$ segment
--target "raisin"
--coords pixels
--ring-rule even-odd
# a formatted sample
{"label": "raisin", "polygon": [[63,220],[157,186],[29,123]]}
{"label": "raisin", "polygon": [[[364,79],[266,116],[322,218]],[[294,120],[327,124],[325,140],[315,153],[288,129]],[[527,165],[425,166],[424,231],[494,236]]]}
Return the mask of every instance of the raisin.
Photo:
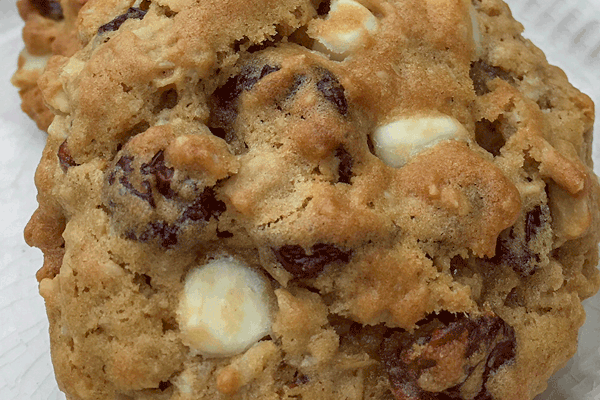
{"label": "raisin", "polygon": [[129,8],[127,12],[123,14],[118,16],[111,21],[101,26],[98,30],[99,35],[104,33],[118,30],[125,21],[129,19],[143,19],[147,12],[140,9],[131,7],[133,8]]}
{"label": "raisin", "polygon": [[330,11],[331,4],[330,0],[325,0],[320,3],[319,4],[317,8],[317,14],[321,16],[327,15]]}
{"label": "raisin", "polygon": [[310,382],[310,378],[306,375],[296,372],[294,376],[294,377],[293,381],[288,384],[288,387],[293,388],[304,385]]}
{"label": "raisin", "polygon": [[484,119],[475,123],[475,134],[477,143],[488,152],[495,156],[500,155],[500,149],[506,144],[500,127],[501,123],[497,120],[493,122],[488,121],[487,119]]}
{"label": "raisin", "polygon": [[155,209],[156,205],[154,199],[150,182],[146,180],[141,182],[143,191],[138,190],[130,181],[129,177],[133,172],[133,168],[131,165],[133,161],[133,156],[122,156],[117,162],[113,171],[108,175],[108,182],[110,185],[114,184],[117,174],[122,170],[122,174],[117,181],[132,194],[137,197],[148,202],[151,207]]}
{"label": "raisin", "polygon": [[326,265],[337,261],[348,262],[352,254],[352,250],[343,250],[331,244],[318,243],[313,246],[311,250],[312,254],[308,255],[302,247],[298,245],[285,245],[277,249],[273,249],[275,256],[285,269],[297,278],[306,279],[317,277],[323,270]]}
{"label": "raisin", "polygon": [[549,209],[547,205],[538,205],[526,214],[523,231],[519,232],[515,227],[510,228],[508,234],[504,233],[498,238],[495,256],[489,260],[496,265],[504,264],[508,265],[522,277],[526,277],[530,276],[536,272],[537,268],[536,264],[540,261],[538,255],[533,253],[529,245],[530,242],[536,239],[540,229],[549,219]]}
{"label": "raisin", "polygon": [[142,242],[147,242],[154,239],[158,239],[161,241],[161,245],[166,248],[170,248],[176,245],[178,241],[177,235],[179,230],[177,226],[169,224],[163,221],[158,221],[156,222],[150,223],[148,227],[143,233],[139,235],[138,240]]}
{"label": "raisin", "polygon": [[353,160],[351,156],[343,146],[337,148],[335,155],[339,160],[338,173],[338,182],[342,183],[349,184],[353,175],[352,169],[353,165]]}
{"label": "raisin", "polygon": [[341,115],[346,115],[348,111],[348,104],[344,93],[345,89],[333,74],[327,70],[323,70],[323,76],[317,83],[317,89],[322,93],[326,100],[327,100],[334,104]]}
{"label": "raisin", "polygon": [[509,266],[522,277],[526,277],[532,275],[535,271],[535,266],[533,263],[533,255],[529,249],[517,240],[513,240],[504,238],[499,238],[496,245],[495,256],[489,260],[493,263],[497,265],[505,264]]}
{"label": "raisin", "polygon": [[59,147],[57,154],[61,168],[63,172],[67,172],[68,168],[80,165],[75,162],[71,155],[67,146],[67,140],[65,140]]}
{"label": "raisin", "polygon": [[527,213],[526,218],[525,234],[526,242],[528,243],[536,236],[544,221],[542,209],[540,205],[538,205],[532,210]]}
{"label": "raisin", "polygon": [[490,90],[487,85],[487,82],[496,78],[499,78],[512,84],[515,82],[510,73],[499,67],[492,66],[481,60],[472,63],[470,71],[470,77],[474,85],[475,92],[479,97],[490,92]]}
{"label": "raisin", "polygon": [[43,17],[45,17],[57,21],[64,19],[63,10],[58,0],[32,0],[31,3]]}
{"label": "raisin", "polygon": [[[478,395],[484,396],[487,392],[485,385],[491,374],[495,373],[500,367],[514,358],[516,343],[514,330],[496,315],[490,313],[475,319],[464,316],[449,319],[445,322],[435,318],[430,318],[413,333],[395,329],[382,343],[380,354],[384,366],[388,374],[394,396],[399,400],[426,400],[461,399],[460,390],[461,386],[481,362],[485,360],[485,370],[481,378],[481,388]],[[447,388],[440,392],[429,392],[419,386],[419,379],[424,373],[451,358],[455,360],[459,356],[463,363],[454,367],[464,374],[462,383]],[[443,370],[448,365],[442,365]]]}
{"label": "raisin", "polygon": [[211,217],[218,218],[226,209],[225,203],[217,199],[213,188],[207,186],[200,195],[183,213],[178,222],[182,223],[188,220],[195,221],[202,221],[207,222]]}
{"label": "raisin", "polygon": [[234,234],[228,231],[219,231],[217,228],[217,237],[223,239],[230,238],[234,236]]}
{"label": "raisin", "polygon": [[240,74],[228,79],[225,84],[216,89],[212,96],[209,124],[213,133],[230,143],[235,139],[235,135],[231,131],[230,127],[237,117],[237,100],[243,91],[250,91],[258,81],[271,73],[278,71],[281,67],[268,65],[264,65],[260,70],[250,64],[241,69]]}
{"label": "raisin", "polygon": [[[169,248],[179,244],[179,234],[195,235],[195,229],[202,229],[211,218],[216,218],[227,209],[225,203],[217,199],[213,188],[201,186],[201,183],[183,175],[181,171],[176,175],[176,169],[166,166],[164,150],[159,150],[146,162],[141,162],[142,155],[130,155],[126,146],[117,157],[114,166],[108,172],[104,187],[103,200],[119,230],[126,239],[144,242],[157,241],[162,247]],[[181,197],[179,189],[182,185],[194,191],[195,196],[189,200],[190,194]],[[147,208],[138,201],[132,199],[141,199],[149,203]]]}
{"label": "raisin", "polygon": [[152,159],[149,163],[142,164],[141,169],[141,173],[145,175],[152,174],[156,179],[156,187],[160,194],[169,199],[175,198],[175,192],[171,189],[170,185],[175,169],[166,167],[164,160],[164,151],[160,150]]}

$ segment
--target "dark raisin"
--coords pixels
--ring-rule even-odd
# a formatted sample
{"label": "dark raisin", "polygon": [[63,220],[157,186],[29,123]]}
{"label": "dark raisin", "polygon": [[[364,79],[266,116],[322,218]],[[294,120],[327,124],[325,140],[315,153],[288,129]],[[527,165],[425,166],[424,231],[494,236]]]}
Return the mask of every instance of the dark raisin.
{"label": "dark raisin", "polygon": [[121,176],[119,179],[119,183],[121,183],[130,193],[143,200],[147,201],[152,208],[156,208],[156,204],[154,198],[151,185],[149,181],[142,181],[141,183],[143,191],[141,191],[134,187],[134,185],[130,182],[126,176]]}
{"label": "dark raisin", "polygon": [[292,388],[304,385],[310,382],[310,378],[306,375],[296,372],[294,376],[294,378],[292,382],[290,382],[288,386]]}
{"label": "dark raisin", "polygon": [[220,238],[224,239],[226,238],[230,238],[234,236],[234,234],[228,231],[219,231],[217,228],[217,237]]}
{"label": "dark raisin", "polygon": [[133,168],[130,164],[134,161],[132,156],[123,156],[116,162],[116,167],[120,168],[122,170],[127,174],[129,174],[133,172]]}
{"label": "dark raisin", "polygon": [[486,119],[484,119],[475,123],[475,134],[477,143],[483,148],[495,156],[500,155],[500,150],[505,144],[505,140],[500,128],[501,124],[498,120],[491,122]]}
{"label": "dark raisin", "polygon": [[315,278],[321,273],[326,265],[338,261],[348,263],[352,254],[352,250],[343,250],[331,244],[318,243],[312,247],[310,256],[306,252],[300,245],[285,245],[277,249],[273,249],[275,256],[285,269],[296,277],[303,279]]}
{"label": "dark raisin", "polygon": [[339,160],[338,173],[338,182],[342,183],[349,184],[353,175],[352,169],[353,165],[353,160],[351,156],[343,146],[337,148],[335,155]]}
{"label": "dark raisin", "polygon": [[148,228],[141,234],[140,234],[138,239],[142,242],[147,242],[154,239],[158,239],[161,241],[161,245],[166,248],[170,248],[176,245],[178,241],[177,235],[179,230],[177,226],[169,224],[163,221],[157,221],[149,224]]}
{"label": "dark raisin", "polygon": [[496,255],[489,260],[496,265],[505,264],[509,266],[522,277],[527,277],[535,273],[537,269],[537,264],[540,260],[539,255],[535,254],[530,247],[530,243],[536,239],[540,229],[549,219],[549,207],[546,205],[538,205],[526,214],[524,228],[519,229],[512,227],[508,232],[504,232],[499,236],[496,247]]}
{"label": "dark raisin", "polygon": [[59,0],[32,0],[31,3],[43,17],[45,17],[57,21],[64,19],[63,11]]}
{"label": "dark raisin", "polygon": [[[457,368],[465,374],[463,382],[476,370],[477,366],[484,360],[486,367],[482,376],[480,394],[487,393],[485,386],[490,375],[507,362],[514,358],[516,342],[513,329],[497,316],[490,313],[475,319],[460,315],[447,324],[435,318],[430,318],[413,333],[398,330],[394,331],[382,342],[380,354],[384,366],[388,373],[393,393],[398,400],[432,400],[461,399],[460,390],[462,383],[448,388],[441,392],[427,392],[419,386],[419,377],[428,370],[449,359],[458,357],[463,361]],[[463,352],[455,349],[465,348]],[[456,353],[451,355],[448,351]]]}
{"label": "dark raisin", "polygon": [[168,388],[172,386],[172,383],[169,381],[161,381],[158,388],[162,391],[164,391],[168,389]]}
{"label": "dark raisin", "polygon": [[75,162],[70,153],[67,144],[67,140],[65,140],[59,147],[57,154],[61,168],[63,172],[67,172],[68,168],[80,165]]}
{"label": "dark raisin", "polygon": [[117,162],[113,171],[108,175],[108,182],[110,185],[114,184],[116,176],[120,171],[122,174],[117,181],[132,194],[146,201],[154,208],[156,207],[152,191],[151,185],[149,181],[142,181],[141,183],[143,191],[138,190],[130,181],[129,178],[133,171],[132,163],[133,161],[133,156],[122,156]]}
{"label": "dark raisin", "polygon": [[526,216],[525,237],[526,242],[528,243],[536,236],[544,221],[542,209],[540,205],[538,205],[532,210],[528,212]]}
{"label": "dark raisin", "polygon": [[533,262],[533,255],[527,246],[523,243],[517,240],[503,237],[499,237],[497,243],[494,257],[489,260],[495,265],[505,264],[509,266],[522,277],[526,277],[532,275],[535,271],[535,266]]}
{"label": "dark raisin", "polygon": [[306,80],[306,76],[302,75],[298,75],[294,77],[294,81],[290,88],[289,89],[287,94],[287,98],[292,98],[298,91],[305,82]]}
{"label": "dark raisin", "polygon": [[102,34],[106,32],[117,31],[125,21],[129,19],[143,19],[147,12],[137,8],[133,8],[129,8],[127,12],[123,14],[118,16],[111,21],[101,26],[98,30],[98,34]]}
{"label": "dark raisin", "polygon": [[320,2],[317,8],[317,14],[321,16],[327,15],[328,14],[330,10],[331,4],[330,0],[325,0],[321,2]]}
{"label": "dark raisin", "polygon": [[317,88],[327,100],[334,104],[341,115],[346,115],[348,111],[348,104],[344,93],[345,89],[333,74],[327,70],[323,70],[323,76],[317,83]]}
{"label": "dark raisin", "polygon": [[485,384],[491,375],[495,373],[500,367],[513,361],[516,354],[516,339],[514,329],[508,325],[504,324],[502,327],[502,335],[505,340],[498,342],[491,352],[487,359],[482,379],[484,384],[475,399],[476,400],[491,400],[493,399],[491,395],[487,390]]}
{"label": "dark raisin", "polygon": [[497,77],[512,84],[515,82],[510,73],[499,67],[492,66],[481,60],[471,63],[470,77],[474,85],[475,93],[479,96],[489,93],[490,91],[487,85],[487,82],[496,78]]}
{"label": "dark raisin", "polygon": [[160,150],[152,159],[149,163],[143,163],[140,170],[142,174],[147,175],[152,174],[156,179],[156,187],[160,194],[169,199],[175,198],[175,193],[170,186],[171,180],[174,174],[174,169],[166,167],[164,160],[164,151]]}
{"label": "dark raisin", "polygon": [[223,138],[230,144],[235,138],[229,128],[233,123],[237,116],[237,100],[243,91],[251,90],[256,83],[267,75],[279,70],[281,68],[276,66],[264,65],[260,70],[253,66],[249,65],[242,68],[239,75],[229,78],[225,84],[216,89],[212,96],[211,107],[211,111],[209,119],[209,125],[214,133],[216,128],[226,132],[224,135],[216,135]]}
{"label": "dark raisin", "polygon": [[200,195],[183,213],[181,217],[178,221],[182,223],[189,220],[194,221],[202,221],[207,222],[211,217],[218,218],[226,209],[225,203],[217,199],[214,190],[210,187],[206,187]]}

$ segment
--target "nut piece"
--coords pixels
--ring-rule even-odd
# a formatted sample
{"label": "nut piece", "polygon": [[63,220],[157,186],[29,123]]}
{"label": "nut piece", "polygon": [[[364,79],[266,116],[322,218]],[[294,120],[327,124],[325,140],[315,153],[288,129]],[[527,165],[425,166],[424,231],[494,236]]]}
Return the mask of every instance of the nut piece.
{"label": "nut piece", "polygon": [[382,126],[378,127],[372,135],[375,153],[386,165],[398,168],[406,164],[410,159],[422,151],[444,140],[467,140],[467,131],[461,123],[452,117],[443,116],[424,116],[404,117]]}
{"label": "nut piece", "polygon": [[377,31],[378,27],[378,21],[371,11],[359,3],[353,0],[332,0],[330,11],[326,20],[318,21],[309,27],[308,35],[316,40],[313,46],[314,50],[327,54],[334,60],[341,61],[353,52],[365,44],[365,39]]}
{"label": "nut piece", "polygon": [[178,318],[184,343],[200,354],[211,357],[225,357],[241,353],[263,337],[271,332],[271,318],[272,290],[263,277],[232,257],[212,260],[204,266],[191,270],[186,277],[185,288],[181,295],[178,311]]}

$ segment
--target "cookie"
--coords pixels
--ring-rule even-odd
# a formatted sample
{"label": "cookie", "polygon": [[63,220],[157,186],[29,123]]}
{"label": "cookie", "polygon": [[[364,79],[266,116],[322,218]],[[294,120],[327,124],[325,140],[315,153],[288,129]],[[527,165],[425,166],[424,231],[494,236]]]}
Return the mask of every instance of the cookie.
{"label": "cookie", "polygon": [[83,47],[71,57],[54,57],[39,81],[45,99],[55,116],[37,175],[39,207],[26,229],[27,242],[42,249],[46,259],[37,275],[49,318],[52,357],[58,383],[69,399],[478,399],[531,399],[545,388],[547,379],[573,355],[584,314],[581,301],[598,291],[599,191],[591,166],[593,104],[521,34],[522,28],[501,0],[382,0],[284,1],[90,0],[79,13],[78,34]]}
{"label": "cookie", "polygon": [[25,23],[23,30],[23,38],[25,46],[18,59],[18,68],[10,81],[18,88],[22,103],[21,107],[36,123],[39,129],[46,131],[55,115],[45,106],[40,90],[37,85],[37,80],[43,72],[50,57],[55,54],[66,56],[70,56],[80,48],[75,27],[78,12],[87,0],[17,0],[17,6],[20,14]]}

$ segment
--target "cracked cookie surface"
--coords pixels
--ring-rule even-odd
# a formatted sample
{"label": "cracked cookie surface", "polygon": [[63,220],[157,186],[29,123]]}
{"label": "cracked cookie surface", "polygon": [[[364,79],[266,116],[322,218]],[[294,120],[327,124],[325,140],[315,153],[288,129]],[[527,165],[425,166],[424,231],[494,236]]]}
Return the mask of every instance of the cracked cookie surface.
{"label": "cracked cookie surface", "polygon": [[55,114],[37,176],[39,207],[26,229],[26,240],[44,251],[45,261],[37,276],[49,317],[53,362],[60,387],[70,399],[451,399],[479,400],[530,399],[543,390],[550,375],[572,356],[584,317],[581,301],[598,291],[598,182],[591,168],[591,144],[594,109],[590,99],[571,86],[560,70],[547,64],[542,53],[520,35],[522,29],[500,0],[381,0],[287,1],[90,0],[79,12],[78,33],[82,48],[69,57],[55,57],[39,81],[45,100]]}

